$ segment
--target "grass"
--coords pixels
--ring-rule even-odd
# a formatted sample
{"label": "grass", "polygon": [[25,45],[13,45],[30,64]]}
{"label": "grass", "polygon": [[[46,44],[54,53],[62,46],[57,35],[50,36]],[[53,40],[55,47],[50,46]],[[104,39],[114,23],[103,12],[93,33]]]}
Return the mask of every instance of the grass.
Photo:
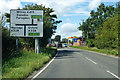
{"label": "grass", "polygon": [[118,51],[117,50],[113,50],[103,49],[97,49],[85,47],[77,46],[71,46],[69,47],[81,49],[92,51],[93,51],[101,53],[108,54],[116,56],[118,56]]}
{"label": "grass", "polygon": [[31,73],[35,70],[40,68],[41,67],[53,57],[51,56],[54,56],[57,50],[54,48],[47,48],[41,51],[43,52],[41,54],[37,54],[32,51],[23,51],[23,50],[18,52],[18,53],[23,55],[16,57],[12,58],[7,61],[4,62],[2,70],[2,78],[12,78],[21,79],[25,78]]}

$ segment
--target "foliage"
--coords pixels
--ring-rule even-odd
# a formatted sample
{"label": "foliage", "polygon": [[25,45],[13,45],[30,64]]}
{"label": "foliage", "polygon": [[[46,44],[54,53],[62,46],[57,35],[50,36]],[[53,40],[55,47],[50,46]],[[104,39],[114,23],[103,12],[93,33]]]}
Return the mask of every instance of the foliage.
{"label": "foliage", "polygon": [[115,16],[111,18],[108,18],[107,21],[105,21],[102,28],[101,27],[101,31],[100,35],[96,35],[96,44],[95,45],[99,48],[114,48],[112,49],[117,48],[118,48],[118,27],[119,25],[118,24],[120,21],[118,23],[118,15]]}
{"label": "foliage", "polygon": [[[51,36],[55,33],[55,31],[57,28],[57,24],[61,23],[63,21],[58,21],[56,20],[57,16],[56,14],[51,14],[54,12],[53,8],[46,8],[45,6],[41,5],[34,4],[36,5],[30,4],[32,5],[24,5],[26,6],[22,9],[29,10],[43,10],[44,13],[43,18],[44,21],[43,24],[44,22],[43,27],[43,37],[38,39],[40,40],[40,46],[42,47],[46,47],[46,46],[48,43],[48,39],[52,37]],[[34,49],[34,38],[19,38],[19,44],[23,47],[28,47],[29,50],[29,47],[33,47]],[[5,16],[8,18],[7,21],[10,22],[10,14],[9,13],[5,13]]]}
{"label": "foliage", "polygon": [[93,39],[89,39],[87,40],[88,46],[89,47],[94,47]]}
{"label": "foliage", "polygon": [[62,43],[68,43],[68,39],[67,38],[63,38],[62,41]]}
{"label": "foliage", "polygon": [[2,71],[3,75],[3,78],[14,78],[18,79],[22,78],[21,79],[25,78],[31,73],[35,70],[40,68],[44,64],[50,60],[50,57],[51,59],[53,55],[54,56],[56,52],[56,49],[54,48],[46,48],[48,49],[43,49],[42,53],[40,54],[36,54],[32,51],[19,51],[18,54],[22,54],[21,55],[14,57],[13,58],[9,60],[4,62]]}
{"label": "foliage", "polygon": [[[58,21],[54,20],[58,17],[57,16],[56,14],[50,14],[54,12],[55,11],[51,8],[45,8],[45,6],[41,5],[34,4],[36,5],[30,4],[32,5],[27,5],[22,9],[28,10],[26,9],[30,10],[28,9],[33,10],[43,10],[44,11],[44,15],[43,19],[44,17],[43,28],[43,37],[38,39],[40,39],[40,46],[45,47],[46,47],[46,46],[48,43],[48,39],[52,37],[51,36],[55,33],[55,31],[57,28],[57,24],[62,22],[63,21]],[[30,41],[32,41],[31,39]]]}
{"label": "foliage", "polygon": [[[105,6],[104,3],[101,3],[98,7],[96,11],[92,10],[91,9],[90,16],[86,21],[85,21],[81,24],[80,25],[79,30],[82,30],[83,34],[83,36],[87,37],[88,46],[91,47],[97,46],[95,47],[99,48],[103,48],[107,47],[116,48],[117,46],[117,44],[115,40],[114,42],[114,38],[117,38],[117,34],[116,34],[115,30],[109,29],[108,31],[107,28],[111,25],[111,29],[113,25],[113,29],[115,26],[119,26],[117,24],[117,22],[112,24],[113,23],[111,23],[113,21],[114,23],[113,19],[112,21],[110,22],[105,22],[112,19],[108,19],[111,18],[112,18],[118,14],[119,12],[119,6],[120,2],[119,1],[116,5],[116,7],[112,6],[114,5],[110,6]],[[111,36],[113,32],[114,33],[114,37],[110,37],[113,39],[111,39],[108,37],[111,33]],[[104,36],[104,34],[107,29],[106,35],[107,36],[102,37],[103,34]],[[107,42],[109,39],[109,43]],[[117,16],[116,19],[117,21]],[[106,40],[105,42],[103,41]],[[111,24],[107,24],[109,23]],[[113,31],[110,31],[111,30]],[[104,38],[106,39],[103,39]],[[112,43],[113,42],[115,43]]]}
{"label": "foliage", "polygon": [[60,42],[61,38],[61,36],[60,35],[56,35],[54,41]]}
{"label": "foliage", "polygon": [[78,46],[71,46],[69,47],[81,49],[92,51],[93,51],[106,54],[111,55],[119,56],[118,55],[118,51],[117,50],[113,50],[103,49],[97,49],[84,47]]}
{"label": "foliage", "polygon": [[[51,36],[55,33],[55,31],[57,28],[57,24],[61,23],[63,21],[56,20],[57,16],[56,14],[50,14],[54,12],[55,11],[51,8],[46,8],[45,6],[41,5],[34,4],[36,5],[30,4],[32,5],[27,5],[22,9],[28,10],[26,9],[31,10],[42,10],[44,11],[44,15],[43,19],[44,17],[43,32],[43,37],[38,39],[41,41],[39,41],[40,43],[40,47],[46,47],[46,46],[48,43],[48,39],[52,37]],[[2,46],[3,52],[3,56],[2,54],[3,59],[9,57],[7,56],[11,56],[13,52],[14,50],[15,52],[16,46],[16,41],[15,37],[10,37],[9,32],[10,34],[9,29],[10,28],[3,27],[2,30],[2,42],[3,40],[2,44],[3,48]],[[34,48],[35,40],[36,39],[32,37],[30,38],[18,38],[19,40],[19,49],[24,48],[30,50]],[[7,17],[7,22],[10,22],[10,14],[8,13],[3,14]]]}
{"label": "foliage", "polygon": [[8,28],[4,28],[3,26],[2,31],[2,53],[5,53],[3,54],[2,55],[3,60],[4,58],[9,56],[13,54],[10,54],[10,52],[15,50],[16,48],[15,41],[16,43],[15,38],[9,36],[9,32]]}

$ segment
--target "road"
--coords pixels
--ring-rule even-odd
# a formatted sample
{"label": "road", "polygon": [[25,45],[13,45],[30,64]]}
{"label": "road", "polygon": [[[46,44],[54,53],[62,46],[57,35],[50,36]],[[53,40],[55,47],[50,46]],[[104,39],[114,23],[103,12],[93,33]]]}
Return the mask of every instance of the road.
{"label": "road", "polygon": [[116,58],[111,57],[106,55],[102,55],[98,53],[91,52],[84,50],[77,49],[73,48],[60,48],[62,49],[58,49],[58,54],[54,60],[43,72],[39,74],[36,78],[117,78],[115,79],[119,78],[118,75],[118,59]]}

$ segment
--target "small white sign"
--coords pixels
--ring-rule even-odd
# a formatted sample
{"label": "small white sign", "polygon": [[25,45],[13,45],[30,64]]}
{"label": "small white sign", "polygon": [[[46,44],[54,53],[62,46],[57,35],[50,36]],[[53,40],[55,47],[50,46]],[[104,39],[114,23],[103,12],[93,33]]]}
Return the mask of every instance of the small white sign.
{"label": "small white sign", "polygon": [[10,18],[11,16],[10,21],[10,36],[21,37],[43,37],[43,10],[19,10],[14,9],[10,10]]}

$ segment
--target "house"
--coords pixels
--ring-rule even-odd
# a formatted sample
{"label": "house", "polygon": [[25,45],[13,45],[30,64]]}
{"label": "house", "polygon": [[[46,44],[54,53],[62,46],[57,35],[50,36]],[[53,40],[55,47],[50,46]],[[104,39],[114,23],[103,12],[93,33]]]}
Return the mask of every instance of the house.
{"label": "house", "polygon": [[74,46],[86,46],[86,38],[81,36],[77,38],[74,38],[73,45]]}

